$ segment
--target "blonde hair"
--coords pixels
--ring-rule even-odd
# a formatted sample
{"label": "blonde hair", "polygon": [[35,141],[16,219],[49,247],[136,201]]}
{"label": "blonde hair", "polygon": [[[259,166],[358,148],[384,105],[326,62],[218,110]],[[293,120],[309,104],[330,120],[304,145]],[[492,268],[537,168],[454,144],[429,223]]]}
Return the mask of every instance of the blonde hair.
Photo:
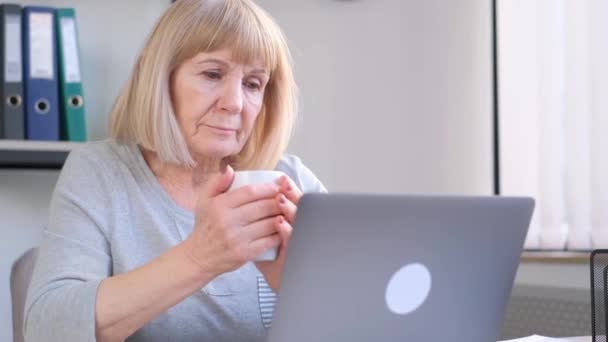
{"label": "blonde hair", "polygon": [[209,52],[227,48],[231,50],[235,61],[247,63],[260,59],[270,71],[270,77],[265,90],[263,105],[249,138],[239,153],[229,158],[229,163],[236,169],[273,169],[287,146],[297,116],[297,90],[293,76],[291,56],[285,39],[279,27],[268,14],[250,0],[178,0],[167,9],[157,22],[138,57],[131,75],[115,102],[110,115],[109,136],[119,141],[136,143],[145,149],[155,151],[161,161],[191,167],[195,165],[174,114],[169,88],[171,75],[181,63],[201,52]]}

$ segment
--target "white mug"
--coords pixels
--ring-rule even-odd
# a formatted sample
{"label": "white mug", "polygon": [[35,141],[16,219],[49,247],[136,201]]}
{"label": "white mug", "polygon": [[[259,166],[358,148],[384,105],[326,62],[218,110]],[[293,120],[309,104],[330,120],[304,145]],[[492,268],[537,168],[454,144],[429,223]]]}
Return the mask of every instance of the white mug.
{"label": "white mug", "polygon": [[[275,183],[277,179],[286,174],[280,171],[262,170],[252,170],[250,171],[237,171],[235,172],[233,181],[228,191],[233,190],[248,185],[271,183]],[[272,261],[277,259],[277,248],[272,248],[255,257],[255,261]]]}

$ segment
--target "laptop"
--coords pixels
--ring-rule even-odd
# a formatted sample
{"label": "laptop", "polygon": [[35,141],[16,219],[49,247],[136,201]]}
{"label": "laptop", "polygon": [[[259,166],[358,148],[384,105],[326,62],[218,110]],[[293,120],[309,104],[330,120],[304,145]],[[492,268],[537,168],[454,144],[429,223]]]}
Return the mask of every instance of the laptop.
{"label": "laptop", "polygon": [[355,194],[305,194],[299,204],[269,336],[269,342],[331,341],[336,342],[442,341],[455,342],[495,342],[511,290],[534,205],[532,198],[416,196]]}

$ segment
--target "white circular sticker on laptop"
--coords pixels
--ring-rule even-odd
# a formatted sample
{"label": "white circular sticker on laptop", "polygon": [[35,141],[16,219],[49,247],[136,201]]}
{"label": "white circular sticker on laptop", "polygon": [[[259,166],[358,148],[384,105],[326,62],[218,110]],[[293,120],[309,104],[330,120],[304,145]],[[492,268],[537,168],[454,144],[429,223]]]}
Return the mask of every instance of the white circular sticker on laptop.
{"label": "white circular sticker on laptop", "polygon": [[413,263],[404,266],[395,273],[393,275],[388,283],[385,295],[385,300],[389,310],[395,314],[402,315],[408,314],[419,308],[427,298],[431,288],[431,275],[427,267],[419,263]]}

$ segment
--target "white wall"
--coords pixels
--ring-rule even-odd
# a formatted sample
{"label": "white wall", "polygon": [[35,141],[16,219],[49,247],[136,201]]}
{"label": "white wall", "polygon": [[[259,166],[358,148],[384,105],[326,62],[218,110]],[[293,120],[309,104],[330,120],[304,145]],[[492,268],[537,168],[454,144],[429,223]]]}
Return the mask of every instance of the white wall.
{"label": "white wall", "polygon": [[0,170],[0,232],[1,236],[0,241],[0,341],[12,341],[12,319],[9,280],[12,263],[29,248],[38,244],[42,235],[42,229],[46,222],[48,200],[55,184],[58,173],[53,171],[14,171]]}
{"label": "white wall", "polygon": [[[100,139],[106,135],[106,116],[119,89],[127,78],[136,54],[157,17],[170,4],[170,0],[131,0],[127,1],[111,0],[98,1],[42,0],[12,2],[22,4],[75,7],[80,35],[82,69],[88,133],[91,139]],[[46,222],[47,205],[58,175],[58,171],[44,171],[0,170],[0,318],[0,341],[12,341],[12,326],[9,281],[10,268],[14,260],[26,250],[40,241],[42,230]]]}
{"label": "white wall", "polygon": [[[300,155],[332,191],[356,191],[490,194],[492,189],[491,152],[491,21],[489,0],[441,1],[364,0],[354,1],[310,0],[259,0],[279,21],[291,42],[296,62],[296,77],[301,87],[303,120],[290,150]],[[169,1],[81,1],[39,0],[30,3],[76,6],[80,31],[89,135],[93,139],[105,137],[106,116],[115,95],[126,78],[134,57],[153,21]],[[8,287],[8,268],[16,256],[38,242],[46,217],[46,205],[57,177],[57,172],[0,171],[0,212],[2,229],[0,275],[4,280],[0,286],[0,341],[11,341],[11,330]]]}
{"label": "white wall", "polygon": [[277,18],[291,43],[296,63],[296,72],[303,96],[303,118],[298,135],[292,147],[333,191],[355,191],[489,194],[492,190],[491,119],[492,115],[491,50],[491,2],[487,0],[444,1],[440,0],[410,1],[394,0],[350,1],[309,0],[259,0],[258,2]]}

